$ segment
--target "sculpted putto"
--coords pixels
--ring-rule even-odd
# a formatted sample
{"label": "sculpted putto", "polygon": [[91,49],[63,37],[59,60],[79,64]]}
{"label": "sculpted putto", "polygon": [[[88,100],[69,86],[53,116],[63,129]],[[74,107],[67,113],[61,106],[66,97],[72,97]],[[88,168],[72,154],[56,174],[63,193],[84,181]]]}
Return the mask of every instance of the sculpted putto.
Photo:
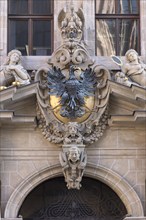
{"label": "sculpted putto", "polygon": [[0,86],[10,86],[13,82],[14,86],[16,82],[16,85],[26,85],[30,83],[30,77],[26,70],[24,68],[21,64],[21,57],[22,55],[20,51],[16,50],[13,50],[8,53],[8,58],[6,63],[0,67]]}
{"label": "sculpted putto", "polygon": [[127,86],[131,86],[132,84],[146,88],[146,64],[143,63],[138,54],[134,49],[130,49],[126,52],[125,57],[125,61],[123,62],[116,56],[112,56],[112,59],[117,65],[121,66],[121,72],[117,72],[115,75],[115,81],[119,83],[123,84]]}
{"label": "sculpted putto", "polygon": [[70,143],[82,144],[83,140],[83,138],[79,130],[79,127],[77,122],[69,122],[66,126],[66,133],[64,139],[64,144],[72,144]]}
{"label": "sculpted putto", "polygon": [[129,77],[131,80],[132,81],[144,87],[146,87],[146,64],[143,63],[138,55],[138,53],[133,49],[131,49],[127,51],[125,55],[126,59],[126,63],[124,64],[123,64],[122,68],[122,72],[126,74],[125,75]]}

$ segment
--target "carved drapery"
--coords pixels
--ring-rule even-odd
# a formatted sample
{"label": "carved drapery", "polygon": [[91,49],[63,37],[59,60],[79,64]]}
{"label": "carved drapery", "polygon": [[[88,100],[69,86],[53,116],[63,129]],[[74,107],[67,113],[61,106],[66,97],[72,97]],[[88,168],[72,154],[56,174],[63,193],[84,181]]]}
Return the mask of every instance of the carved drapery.
{"label": "carved drapery", "polygon": [[126,58],[123,63],[121,60],[121,59],[115,56],[112,56],[112,60],[118,65],[121,66],[121,71],[117,72],[115,75],[115,81],[119,83],[127,86],[136,85],[141,87],[146,88],[146,64],[143,63],[143,62],[136,51],[134,49],[130,49],[126,52],[125,57]]}

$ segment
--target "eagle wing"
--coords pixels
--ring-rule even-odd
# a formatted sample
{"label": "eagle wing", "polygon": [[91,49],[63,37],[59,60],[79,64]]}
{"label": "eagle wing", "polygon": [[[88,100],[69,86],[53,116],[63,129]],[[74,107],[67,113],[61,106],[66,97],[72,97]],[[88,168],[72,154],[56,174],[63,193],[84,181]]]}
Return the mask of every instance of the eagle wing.
{"label": "eagle wing", "polygon": [[49,70],[48,73],[48,87],[50,90],[49,94],[51,95],[62,96],[65,91],[65,85],[66,79],[64,75],[62,74],[61,70],[56,68],[55,66],[54,68]]}
{"label": "eagle wing", "polygon": [[80,89],[81,89],[81,91],[84,95],[85,96],[93,96],[94,94],[95,89],[97,82],[95,75],[95,73],[93,72],[91,68],[86,69],[84,72],[81,73],[80,78],[81,85],[82,85]]}

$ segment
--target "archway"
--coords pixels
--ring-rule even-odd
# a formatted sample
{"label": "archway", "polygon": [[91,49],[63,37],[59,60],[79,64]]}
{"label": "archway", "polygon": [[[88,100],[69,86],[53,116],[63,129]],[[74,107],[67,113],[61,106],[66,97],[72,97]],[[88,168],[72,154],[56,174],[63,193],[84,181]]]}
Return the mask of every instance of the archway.
{"label": "archway", "polygon": [[[87,166],[85,170],[84,177],[88,177],[99,180],[100,181],[104,183],[112,189],[119,197],[123,203],[126,208],[128,214],[132,215],[133,216],[140,216],[138,217],[144,216],[142,205],[140,200],[138,196],[132,187],[120,176],[111,170],[101,166],[96,166],[92,164],[87,164]],[[22,206],[23,202],[29,193],[36,187],[43,182],[49,179],[57,177],[62,176],[62,172],[61,168],[59,164],[56,164],[58,165],[48,167],[43,169],[43,170],[38,171],[38,169],[34,174],[30,176],[19,185],[12,194],[6,206],[4,218],[16,218],[18,215],[21,206]]]}
{"label": "archway", "polygon": [[124,219],[124,216],[128,213],[124,205],[115,192],[105,184],[100,181],[86,177],[83,178],[82,184],[82,188],[79,190],[68,190],[65,184],[63,177],[58,177],[46,181],[42,183],[38,186],[27,196],[22,205],[19,211],[18,216],[20,215],[23,216],[23,220],[57,220],[55,219],[64,220],[119,220]]}

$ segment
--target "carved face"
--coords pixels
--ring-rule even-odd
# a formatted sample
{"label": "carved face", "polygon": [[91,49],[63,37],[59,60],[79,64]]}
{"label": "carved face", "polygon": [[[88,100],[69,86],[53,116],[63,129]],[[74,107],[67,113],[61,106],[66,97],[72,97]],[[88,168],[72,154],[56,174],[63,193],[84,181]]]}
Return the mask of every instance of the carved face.
{"label": "carved face", "polygon": [[10,57],[10,62],[14,63],[18,63],[20,58],[18,54],[17,53],[13,53]]}
{"label": "carved face", "polygon": [[69,133],[72,137],[76,135],[77,133],[77,127],[76,122],[74,125],[73,123],[69,125],[68,128]]}
{"label": "carved face", "polygon": [[80,156],[79,149],[76,147],[72,147],[69,151],[68,160],[72,161],[74,163],[78,161]]}
{"label": "carved face", "polygon": [[138,58],[136,53],[133,51],[129,53],[127,57],[130,62],[133,61],[137,60],[137,58]]}

